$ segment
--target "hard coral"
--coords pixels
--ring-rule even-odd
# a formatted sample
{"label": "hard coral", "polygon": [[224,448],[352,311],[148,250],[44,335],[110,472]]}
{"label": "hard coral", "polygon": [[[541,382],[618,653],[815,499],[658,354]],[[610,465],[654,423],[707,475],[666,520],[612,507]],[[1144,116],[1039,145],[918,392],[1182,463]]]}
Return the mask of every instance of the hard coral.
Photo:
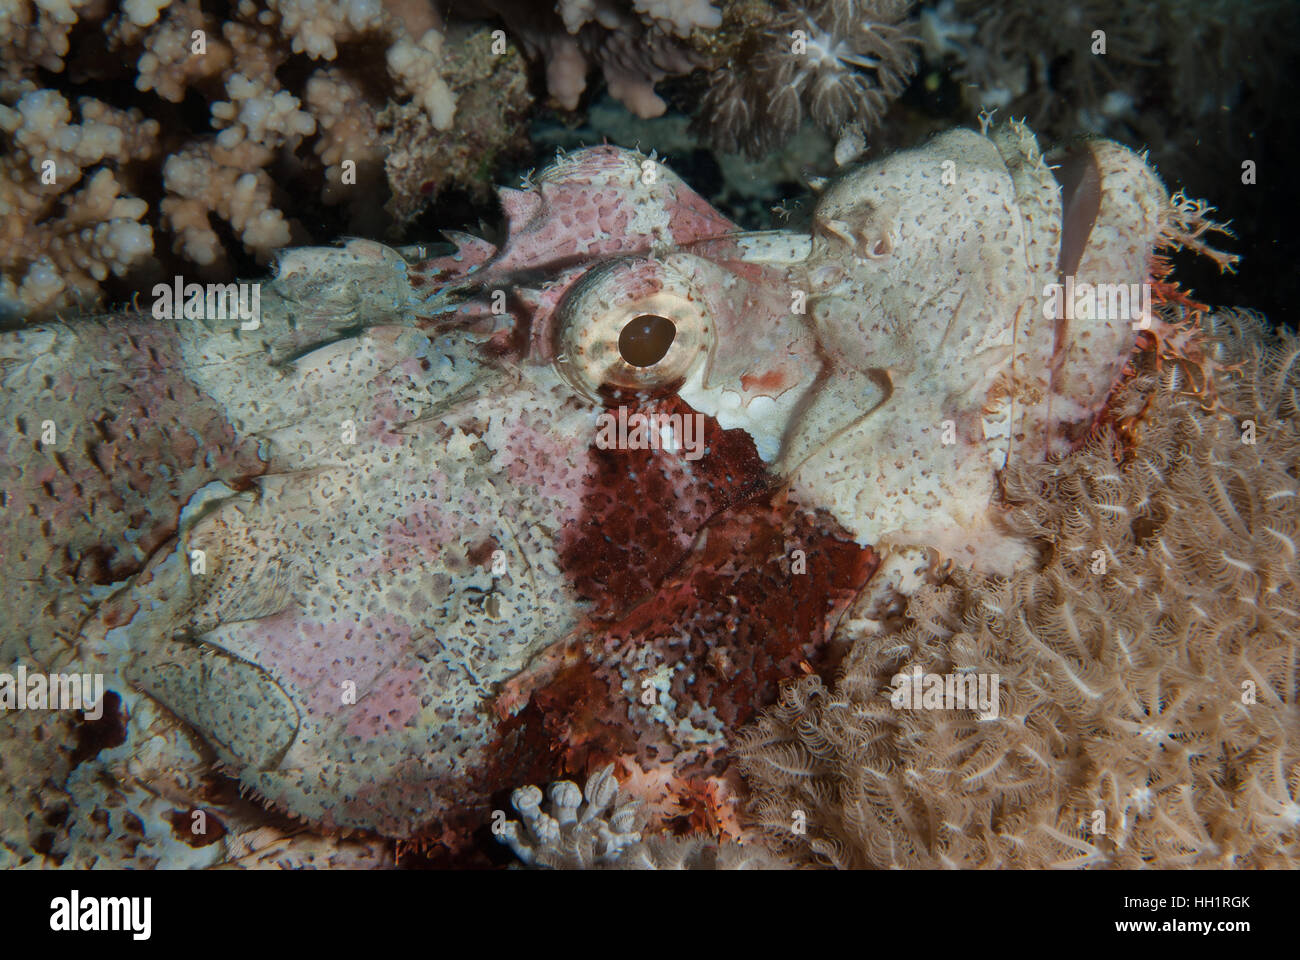
{"label": "hard coral", "polygon": [[[443,56],[447,82],[463,115],[474,122],[439,130],[430,115],[416,104],[393,102],[372,116],[378,132],[360,138],[382,165],[391,194],[384,208],[395,225],[405,225],[421,213],[440,192],[456,185],[481,202],[491,195],[494,175],[508,156],[527,156],[530,150],[524,121],[534,101],[528,88],[526,63],[517,47],[510,46],[501,54],[492,53],[494,40],[489,30],[449,24]],[[359,190],[347,191],[353,202],[366,203]],[[356,112],[347,111],[345,122],[356,124]],[[360,155],[354,146],[349,156]]]}
{"label": "hard coral", "polygon": [[95,300],[99,284],[111,273],[120,276],[152,253],[153,243],[150,226],[142,222],[148,203],[130,194],[119,178],[125,165],[155,156],[158,124],[144,119],[138,111],[119,111],[91,98],[78,99],[79,122],[74,124],[68,100],[56,92],[24,85],[25,91],[12,108],[0,104],[0,130],[11,142],[12,150],[0,159],[0,300],[0,313],[48,309]]}
{"label": "hard coral", "polygon": [[[1207,357],[1241,372],[1220,374],[1217,388],[1225,411],[1207,411],[1176,366],[1125,388],[1153,395],[1137,447],[1125,456],[1108,434],[1058,462],[1020,468],[1006,478],[1016,526],[1039,542],[1044,566],[1006,580],[958,574],[911,597],[902,627],[859,635],[833,693],[814,676],[786,685],[781,702],[740,739],[741,766],[756,794],[755,819],[790,854],[846,867],[1294,866],[1300,853],[1300,578],[1296,370],[1300,341],[1288,335],[1261,338],[1258,322],[1243,314],[1221,314],[1207,322]],[[899,709],[890,704],[892,678],[915,667],[927,674],[989,674],[1000,678],[997,717],[962,709]],[[807,835],[791,829],[803,813]]]}
{"label": "hard coral", "polygon": [[[483,70],[472,36],[448,51],[441,23],[428,3],[369,0],[247,0],[219,14],[193,0],[143,0],[116,9],[97,3],[0,1],[0,81],[0,216],[7,241],[0,264],[0,297],[9,312],[40,321],[68,307],[94,309],[107,295],[124,298],[156,279],[197,266],[206,279],[224,279],[249,266],[246,253],[264,262],[278,246],[310,240],[331,207],[347,215],[323,231],[329,238],[344,229],[374,233],[405,224],[437,192],[459,177],[480,184],[485,163],[517,141],[517,122],[528,102],[515,55],[488,57],[491,69]],[[418,185],[393,174],[397,204],[384,219],[384,159],[398,151],[408,168],[418,166]],[[443,163],[465,120],[473,127],[473,158]],[[103,93],[77,100],[78,123],[62,90],[92,84]],[[456,115],[460,94],[481,117]],[[289,195],[313,184],[323,201]],[[384,110],[400,113],[401,120],[384,125]],[[191,116],[194,102],[203,106],[207,121]]]}

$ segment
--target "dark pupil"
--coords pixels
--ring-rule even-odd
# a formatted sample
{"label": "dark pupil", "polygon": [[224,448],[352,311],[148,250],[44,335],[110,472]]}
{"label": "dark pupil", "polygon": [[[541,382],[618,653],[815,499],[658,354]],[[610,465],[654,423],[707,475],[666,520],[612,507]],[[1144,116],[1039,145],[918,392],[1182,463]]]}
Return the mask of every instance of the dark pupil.
{"label": "dark pupil", "polygon": [[656,364],[666,355],[674,340],[676,332],[675,325],[666,317],[655,315],[641,315],[628,322],[621,331],[619,338],[619,350],[622,357],[628,364],[638,367],[647,367]]}

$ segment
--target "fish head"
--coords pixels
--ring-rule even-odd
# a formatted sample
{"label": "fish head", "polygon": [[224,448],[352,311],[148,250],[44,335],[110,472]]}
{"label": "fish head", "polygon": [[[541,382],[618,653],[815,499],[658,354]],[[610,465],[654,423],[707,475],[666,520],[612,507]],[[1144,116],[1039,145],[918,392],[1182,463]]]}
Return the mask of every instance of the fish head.
{"label": "fish head", "polygon": [[[925,546],[985,572],[1008,573],[1027,558],[1027,547],[1004,528],[997,502],[998,477],[1008,464],[1068,452],[1095,423],[1143,327],[1152,324],[1149,299],[1142,301],[1152,256],[1168,224],[1168,195],[1142,157],[1107,140],[1080,143],[1053,169],[1026,127],[1012,121],[986,135],[970,130],[950,131],[919,147],[849,171],[825,192],[815,208],[806,272],[812,329],[825,364],[823,385],[789,427],[775,470],[786,479],[797,501],[826,507],[861,540],[876,546]],[[1061,291],[1121,291],[1124,304],[1102,292],[1100,308],[1078,315],[1061,309]]]}

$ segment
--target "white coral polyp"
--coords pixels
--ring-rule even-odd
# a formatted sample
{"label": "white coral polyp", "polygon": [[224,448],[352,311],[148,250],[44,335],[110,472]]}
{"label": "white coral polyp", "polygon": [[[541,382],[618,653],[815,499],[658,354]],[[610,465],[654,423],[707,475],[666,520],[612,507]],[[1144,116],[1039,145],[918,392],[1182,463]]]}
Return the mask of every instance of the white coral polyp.
{"label": "white coral polyp", "polygon": [[506,822],[499,836],[526,865],[554,867],[571,863],[582,866],[607,866],[616,862],[623,850],[641,841],[636,815],[637,801],[619,804],[619,784],[613,773],[614,765],[610,764],[589,778],[585,791],[569,780],[551,784],[544,809],[542,790],[532,785],[517,788],[510,800],[524,822]]}
{"label": "white coral polyp", "polygon": [[66,24],[75,24],[78,20],[78,15],[75,8],[86,5],[90,0],[80,0],[76,3],[71,0],[36,0],[35,4],[42,14],[59,23]]}
{"label": "white coral polyp", "polygon": [[442,60],[442,34],[435,30],[428,30],[417,45],[408,39],[400,40],[389,48],[386,59],[390,75],[412,95],[437,129],[447,131],[451,126],[455,110],[455,97],[439,73]]}
{"label": "white coral polyp", "polygon": [[273,146],[315,133],[316,121],[310,114],[300,110],[298,99],[286,91],[272,92],[265,84],[253,81],[241,74],[234,74],[227,83],[227,91],[233,100],[213,104],[211,111],[217,125],[226,127],[218,137],[218,145],[228,149],[234,148],[246,138],[256,143]]}
{"label": "white coral polyp", "polygon": [[679,36],[687,37],[695,27],[714,29],[722,24],[722,14],[706,0],[634,0],[633,5],[637,12],[657,21],[669,28]]}
{"label": "white coral polyp", "polygon": [[293,37],[292,48],[295,53],[305,53],[313,59],[334,60],[337,55],[336,41],[382,28],[385,13],[378,0],[280,0],[271,5],[281,16],[281,28],[285,34]]}
{"label": "white coral polyp", "polygon": [[18,295],[20,302],[30,307],[40,307],[54,302],[64,290],[66,285],[61,272],[48,257],[43,257],[31,265],[24,277]]}
{"label": "white coral polyp", "polygon": [[147,26],[156,22],[162,10],[171,5],[171,0],[126,0],[122,5],[123,11],[131,22],[137,26]]}
{"label": "white coral polyp", "polygon": [[[118,219],[105,224],[99,247],[100,253],[105,257],[107,265],[117,275],[123,274],[133,264],[149,256],[153,251],[152,233],[150,227],[139,223],[132,219]],[[142,207],[146,206],[143,201],[138,201]]]}

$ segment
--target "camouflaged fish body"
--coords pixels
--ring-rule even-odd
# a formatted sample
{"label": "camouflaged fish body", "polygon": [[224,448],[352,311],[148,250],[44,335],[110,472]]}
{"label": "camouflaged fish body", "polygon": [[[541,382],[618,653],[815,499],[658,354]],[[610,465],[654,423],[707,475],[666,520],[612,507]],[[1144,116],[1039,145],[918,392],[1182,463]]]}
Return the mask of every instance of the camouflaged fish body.
{"label": "camouflaged fish body", "polygon": [[[565,156],[522,190],[501,192],[509,233],[501,248],[461,235],[455,255],[428,260],[366,241],[284,252],[274,280],[263,284],[257,330],[226,320],[157,321],[140,314],[11,332],[0,338],[4,417],[4,660],[104,671],[132,706],[160,705],[195,730],[247,789],[312,824],[408,837],[486,795],[508,718],[518,712],[546,654],[597,630],[594,599],[577,589],[565,537],[590,528],[597,425],[606,407],[668,398],[751,440],[758,471],[800,510],[827,514],[863,547],[927,546],[987,570],[1010,570],[1025,548],[999,528],[995,478],[1005,461],[1065,450],[1099,411],[1137,335],[1129,318],[1071,324],[1044,318],[1045,288],[1063,277],[1063,195],[1027,129],[1012,123],[987,136],[957,129],[918,149],[849,171],[819,199],[810,232],[740,233],[658,161],[609,146]],[[1102,141],[1087,147],[1096,200],[1071,268],[1081,282],[1142,283],[1168,198],[1139,156]],[[667,721],[673,743],[721,744],[726,730],[714,709],[676,696]],[[619,332],[645,317],[671,320],[671,341],[651,364],[628,363]],[[676,539],[687,568],[720,520],[702,505]],[[673,462],[664,475],[687,490],[693,466]],[[610,713],[638,723],[636,702],[610,705]]]}

